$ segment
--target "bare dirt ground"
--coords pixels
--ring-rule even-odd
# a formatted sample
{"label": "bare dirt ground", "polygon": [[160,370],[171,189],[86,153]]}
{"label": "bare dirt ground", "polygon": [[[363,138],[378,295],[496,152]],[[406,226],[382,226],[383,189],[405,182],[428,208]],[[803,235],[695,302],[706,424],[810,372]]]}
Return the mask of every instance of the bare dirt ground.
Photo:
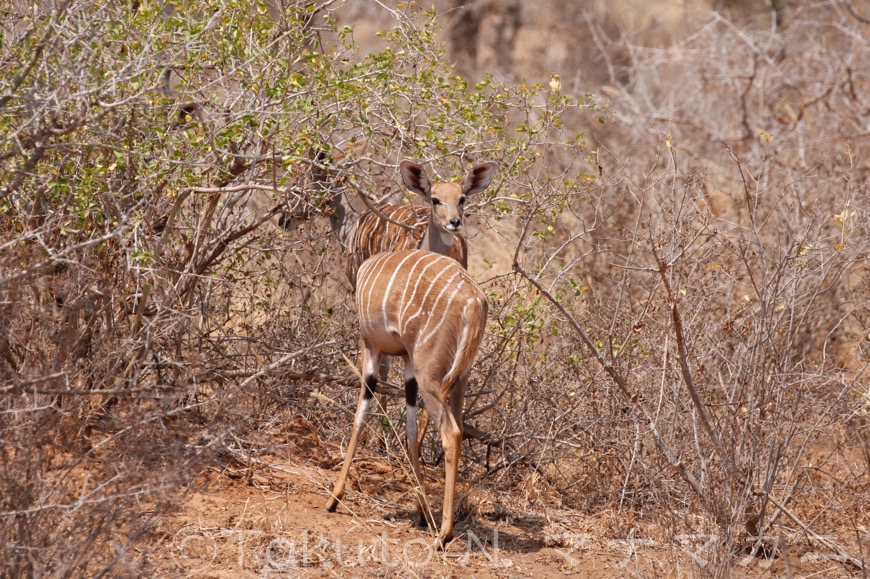
{"label": "bare dirt ground", "polygon": [[[180,510],[163,519],[149,560],[156,576],[231,577],[545,577],[607,578],[616,577],[703,577],[712,545],[709,537],[678,537],[670,542],[645,539],[633,533],[622,539],[607,538],[600,521],[580,518],[569,510],[548,509],[545,505],[509,509],[510,497],[484,497],[472,508],[460,498],[456,537],[444,553],[431,549],[432,533],[414,526],[413,497],[407,471],[387,461],[369,457],[364,447],[358,454],[345,501],[336,513],[326,513],[324,506],[341,458],[341,449],[324,446],[312,426],[300,418],[280,435],[294,456],[290,459],[267,454],[246,465],[205,473]],[[743,558],[732,577],[836,577],[848,575],[846,567],[828,558],[812,556],[806,548],[773,559]],[[427,468],[428,496],[440,503],[441,473],[437,468]],[[469,481],[461,481],[460,493],[469,488]]]}

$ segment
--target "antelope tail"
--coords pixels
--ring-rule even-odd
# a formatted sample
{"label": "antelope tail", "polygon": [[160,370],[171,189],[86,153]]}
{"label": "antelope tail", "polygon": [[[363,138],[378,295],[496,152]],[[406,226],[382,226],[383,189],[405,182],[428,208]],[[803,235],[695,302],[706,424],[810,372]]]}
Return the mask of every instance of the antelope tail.
{"label": "antelope tail", "polygon": [[[485,299],[475,299],[466,303],[463,310],[460,339],[455,350],[453,364],[441,382],[440,399],[445,400],[450,396],[458,381],[467,375],[473,363],[480,345],[482,341],[486,324],[488,304]],[[483,314],[478,317],[475,313]]]}

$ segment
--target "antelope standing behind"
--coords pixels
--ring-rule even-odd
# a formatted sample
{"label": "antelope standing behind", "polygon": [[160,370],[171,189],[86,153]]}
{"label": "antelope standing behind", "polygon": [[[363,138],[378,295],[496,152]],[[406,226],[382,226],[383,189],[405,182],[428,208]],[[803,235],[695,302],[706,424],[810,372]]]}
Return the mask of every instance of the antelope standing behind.
{"label": "antelope standing behind", "polygon": [[[467,244],[461,233],[463,226],[464,207],[467,197],[485,190],[490,184],[497,166],[494,162],[487,162],[472,168],[461,183],[431,183],[423,167],[416,163],[407,160],[400,162],[400,173],[405,186],[423,197],[430,207],[385,204],[378,207],[378,212],[369,210],[363,213],[358,220],[347,245],[350,256],[347,273],[352,286],[356,287],[357,270],[364,261],[372,256],[385,251],[398,251],[417,248],[452,257],[467,269]],[[383,219],[379,212],[390,220]]]}
{"label": "antelope standing behind", "polygon": [[453,259],[426,251],[408,250],[379,254],[365,261],[358,270],[356,298],[361,335],[362,369],[362,385],[351,438],[347,448],[342,468],[326,508],[332,513],[343,498],[347,479],[365,417],[378,385],[377,370],[382,355],[401,355],[405,361],[406,424],[409,455],[416,482],[418,522],[422,527],[434,519],[426,501],[416,439],[417,396],[419,392],[440,434],[445,456],[445,483],[441,526],[435,546],[440,548],[452,538],[455,489],[463,430],[462,414],[466,387],[472,366],[484,334],[488,307],[485,295],[468,273]]}

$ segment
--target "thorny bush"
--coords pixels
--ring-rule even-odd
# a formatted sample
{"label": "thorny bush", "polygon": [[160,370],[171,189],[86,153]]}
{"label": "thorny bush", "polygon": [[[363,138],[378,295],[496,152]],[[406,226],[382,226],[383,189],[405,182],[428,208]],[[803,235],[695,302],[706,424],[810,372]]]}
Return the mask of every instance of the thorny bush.
{"label": "thorny bush", "polygon": [[[768,126],[749,94],[776,90],[758,83],[794,69],[746,50],[748,83],[726,87],[703,85],[716,75],[691,76],[708,99],[695,101],[694,119],[713,115],[729,101],[743,106],[716,127],[687,123],[685,131],[645,123],[649,111],[570,98],[561,87],[462,80],[451,70],[438,44],[434,14],[396,8],[378,51],[362,52],[350,27],[339,24],[332,3],[295,2],[281,12],[272,5],[230,1],[196,6],[69,0],[36,8],[17,2],[3,10],[0,93],[0,333],[2,492],[0,515],[4,571],[13,575],[142,572],[147,552],[134,550],[205,465],[248,465],[269,453],[307,461],[269,435],[292,418],[308,418],[332,442],[345,435],[357,381],[344,360],[356,358],[356,329],[341,247],[353,217],[341,200],[401,198],[394,171],[403,157],[424,162],[448,178],[485,159],[500,163],[495,183],[473,209],[479,226],[506,252],[485,256],[477,275],[491,301],[490,331],[475,367],[465,417],[475,436],[464,445],[464,470],[471,489],[540,487],[553,502],[586,512],[611,511],[614,534],[639,524],[633,517],[662,520],[665,533],[714,532],[722,539],[721,569],[728,569],[731,554],[773,530],[785,515],[769,501],[788,501],[808,520],[819,508],[842,514],[865,492],[868,464],[854,457],[867,423],[866,351],[847,347],[867,326],[867,193],[861,168],[841,150],[822,161],[806,162],[805,140],[794,132],[778,150],[768,134],[731,137],[730,128]],[[632,136],[648,153],[631,156],[601,146],[589,153],[588,128],[608,120],[653,130]],[[388,400],[371,451],[394,452],[403,407]],[[725,160],[707,172],[683,151],[699,140]],[[694,38],[708,52],[723,41],[747,42],[721,22],[720,36]],[[656,67],[635,54],[636,92]],[[427,444],[426,460],[440,461],[438,445]],[[836,473],[837,485],[818,473]]]}

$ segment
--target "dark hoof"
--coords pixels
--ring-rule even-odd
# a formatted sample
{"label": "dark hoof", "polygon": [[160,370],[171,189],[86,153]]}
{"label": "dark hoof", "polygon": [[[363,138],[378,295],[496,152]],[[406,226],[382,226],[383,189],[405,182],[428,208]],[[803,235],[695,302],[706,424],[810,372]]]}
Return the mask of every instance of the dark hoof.
{"label": "dark hoof", "polygon": [[438,551],[442,551],[446,549],[447,544],[451,542],[453,538],[452,534],[443,538],[439,537],[434,541],[433,547]]}
{"label": "dark hoof", "polygon": [[416,525],[418,528],[422,528],[424,529],[429,527],[428,522],[425,516],[422,512],[418,512],[417,517]]}

